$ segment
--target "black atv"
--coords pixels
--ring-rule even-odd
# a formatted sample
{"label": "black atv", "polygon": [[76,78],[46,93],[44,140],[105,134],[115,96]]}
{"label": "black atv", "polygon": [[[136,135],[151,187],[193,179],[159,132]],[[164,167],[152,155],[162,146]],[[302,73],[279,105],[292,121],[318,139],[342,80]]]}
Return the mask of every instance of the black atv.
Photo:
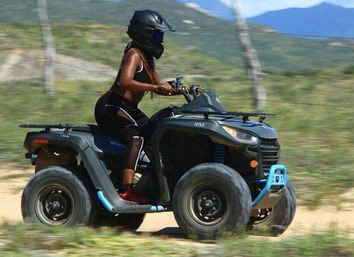
{"label": "black atv", "polygon": [[[154,131],[140,155],[135,181],[135,189],[139,194],[149,196],[152,202],[148,204],[139,204],[121,199],[117,191],[121,178],[121,170],[122,158],[125,146],[108,136],[97,125],[70,125],[66,124],[50,125],[21,124],[20,127],[42,129],[27,133],[24,146],[28,151],[25,156],[35,165],[35,174],[24,190],[22,197],[22,213],[25,221],[43,223],[49,225],[69,225],[80,224],[98,226],[102,224],[121,227],[135,230],[141,225],[146,213],[168,211],[173,211],[177,222],[182,230],[187,234],[203,238],[212,238],[226,231],[234,232],[245,227],[252,228],[256,225],[263,224],[275,235],[282,234],[290,224],[294,216],[296,206],[295,193],[290,183],[286,178],[286,168],[279,164],[280,150],[277,132],[263,120],[273,114],[226,112],[219,98],[211,91],[201,91],[198,86],[192,86],[187,90],[181,77],[170,84],[182,93],[188,102],[180,107],[171,105],[159,111],[151,117]],[[249,117],[258,117],[258,121],[251,121]],[[192,100],[186,92],[193,94]]]}

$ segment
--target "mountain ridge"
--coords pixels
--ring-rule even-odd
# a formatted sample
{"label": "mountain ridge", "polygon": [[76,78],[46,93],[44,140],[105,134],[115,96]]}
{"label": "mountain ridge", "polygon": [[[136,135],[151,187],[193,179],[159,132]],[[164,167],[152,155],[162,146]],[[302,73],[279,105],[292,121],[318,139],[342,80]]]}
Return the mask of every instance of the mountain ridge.
{"label": "mountain ridge", "polygon": [[231,22],[234,18],[233,14],[232,9],[222,2],[217,0],[176,0],[183,3],[194,3],[204,10],[205,10],[214,15],[215,17],[226,20],[231,20]]}
{"label": "mountain ridge", "polygon": [[338,37],[349,37],[354,38],[354,8],[347,8],[326,2],[319,3],[320,4],[306,8],[291,8],[275,11],[271,11],[247,19],[247,21],[263,24],[283,33],[305,34],[308,35]]}

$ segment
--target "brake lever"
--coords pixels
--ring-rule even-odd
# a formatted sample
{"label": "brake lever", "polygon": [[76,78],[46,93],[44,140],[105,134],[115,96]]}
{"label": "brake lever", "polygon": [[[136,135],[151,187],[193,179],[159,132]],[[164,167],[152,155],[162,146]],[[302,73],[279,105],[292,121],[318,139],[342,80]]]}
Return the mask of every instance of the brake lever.
{"label": "brake lever", "polygon": [[175,82],[177,81],[167,81],[167,84],[168,82],[171,86],[173,90],[178,90],[179,88],[177,83]]}
{"label": "brake lever", "polygon": [[191,99],[186,92],[185,88],[186,89],[183,85],[183,87],[181,87],[180,91],[183,95],[187,101],[187,102],[191,102]]}
{"label": "brake lever", "polygon": [[192,85],[190,88],[190,90],[192,94],[194,99],[198,98],[197,97],[197,94],[196,89],[197,91],[197,86],[196,85]]}

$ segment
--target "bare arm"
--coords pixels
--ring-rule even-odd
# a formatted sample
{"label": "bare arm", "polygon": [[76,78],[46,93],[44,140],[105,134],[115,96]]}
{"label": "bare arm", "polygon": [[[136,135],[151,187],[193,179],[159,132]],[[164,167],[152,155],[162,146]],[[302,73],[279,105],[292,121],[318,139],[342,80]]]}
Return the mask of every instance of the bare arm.
{"label": "bare arm", "polygon": [[122,71],[119,83],[123,90],[128,90],[134,92],[138,92],[149,91],[157,89],[161,86],[145,83],[139,82],[133,79],[138,66],[141,62],[141,58],[140,55],[135,51],[133,50],[128,52],[127,53],[124,57],[122,63]]}
{"label": "bare arm", "polygon": [[[139,53],[134,50],[130,50],[124,57],[122,61],[122,71],[120,79],[120,84],[123,95],[124,96],[129,99],[130,92],[137,92],[152,91],[152,90],[158,94],[165,95],[171,95],[170,90],[171,92],[172,88],[167,82],[161,84],[160,79],[155,68],[152,74],[157,85],[148,83],[144,83],[134,80],[135,73],[137,69],[141,62],[141,57]],[[163,90],[160,89],[163,88]]]}

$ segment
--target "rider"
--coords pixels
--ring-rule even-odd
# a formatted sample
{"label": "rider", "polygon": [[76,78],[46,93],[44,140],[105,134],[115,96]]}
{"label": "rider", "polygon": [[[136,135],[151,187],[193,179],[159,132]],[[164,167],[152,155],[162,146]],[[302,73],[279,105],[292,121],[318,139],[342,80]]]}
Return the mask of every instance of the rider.
{"label": "rider", "polygon": [[165,31],[174,31],[173,27],[156,11],[148,10],[140,10],[135,12],[129,24],[127,33],[132,40],[126,47],[119,71],[115,80],[110,90],[100,97],[95,106],[95,117],[99,126],[110,135],[126,145],[126,148],[123,159],[122,182],[119,188],[119,194],[123,199],[140,203],[149,202],[148,198],[138,195],[132,187],[138,158],[143,147],[146,128],[149,123],[149,119],[142,111],[138,109],[138,104],[142,99],[145,93],[150,91],[152,97],[153,93],[166,95],[170,95],[172,90],[171,86],[167,82],[161,83],[156,71],[155,66],[154,58],[159,59],[164,50],[163,41],[163,36]]}

